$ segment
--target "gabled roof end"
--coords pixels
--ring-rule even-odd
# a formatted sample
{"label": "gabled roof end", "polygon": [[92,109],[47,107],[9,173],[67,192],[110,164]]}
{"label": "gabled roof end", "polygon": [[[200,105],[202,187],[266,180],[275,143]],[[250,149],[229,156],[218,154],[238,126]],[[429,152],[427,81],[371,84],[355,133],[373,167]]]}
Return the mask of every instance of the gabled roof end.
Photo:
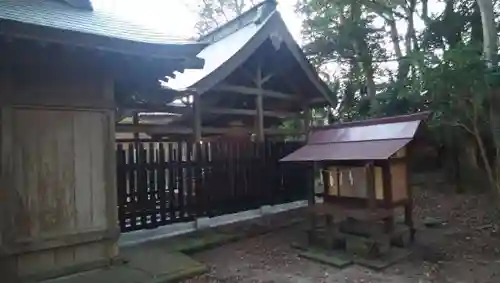
{"label": "gabled roof end", "polygon": [[231,34],[248,25],[253,23],[258,24],[262,23],[265,19],[275,11],[276,11],[277,4],[276,0],[264,0],[247,11],[231,20],[223,25],[215,29],[200,37],[197,41],[204,41],[215,42]]}

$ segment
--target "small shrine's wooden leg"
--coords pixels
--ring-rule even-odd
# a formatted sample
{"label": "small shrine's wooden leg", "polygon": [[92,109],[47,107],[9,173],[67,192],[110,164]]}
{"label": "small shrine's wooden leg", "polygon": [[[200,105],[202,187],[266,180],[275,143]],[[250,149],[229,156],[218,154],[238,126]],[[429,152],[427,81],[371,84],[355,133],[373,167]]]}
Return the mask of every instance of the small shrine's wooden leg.
{"label": "small shrine's wooden leg", "polygon": [[416,231],[414,226],[413,217],[413,192],[409,179],[410,174],[410,170],[408,164],[406,164],[406,186],[408,201],[406,205],[405,206],[405,223],[408,227],[410,230],[410,241],[412,244],[415,240],[415,235]]}
{"label": "small shrine's wooden leg", "polygon": [[408,227],[410,230],[410,241],[413,243],[415,240],[415,235],[416,231],[414,227],[412,212],[413,208],[413,204],[411,200],[410,200],[406,206],[405,204],[405,223]]}
{"label": "small shrine's wooden leg", "polygon": [[325,233],[326,245],[328,249],[330,249],[334,248],[335,235],[333,219],[332,215],[328,214],[325,216],[326,222],[326,229]]}
{"label": "small shrine's wooden leg", "polygon": [[[392,185],[390,167],[390,163],[391,162],[387,161],[386,162],[382,167],[382,173],[383,195],[385,207],[385,208],[393,210],[393,206]],[[391,233],[394,229],[394,218],[391,214],[391,216],[385,219],[384,220],[384,228],[386,233]]]}

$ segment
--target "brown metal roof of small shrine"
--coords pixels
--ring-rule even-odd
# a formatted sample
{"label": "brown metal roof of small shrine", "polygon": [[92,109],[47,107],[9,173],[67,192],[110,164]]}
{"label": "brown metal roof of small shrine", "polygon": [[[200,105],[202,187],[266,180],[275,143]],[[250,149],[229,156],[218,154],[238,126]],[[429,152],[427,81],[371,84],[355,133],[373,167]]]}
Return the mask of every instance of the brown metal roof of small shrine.
{"label": "brown metal roof of small shrine", "polygon": [[163,32],[123,20],[114,15],[107,12],[93,9],[90,0],[0,0],[0,33],[14,38],[18,37],[48,41],[122,52],[138,55],[146,55],[150,57],[166,57],[170,58],[189,57],[201,68],[203,61],[194,56],[207,45],[199,42],[182,40],[174,38]]}
{"label": "brown metal roof of small shrine", "polygon": [[280,160],[283,161],[315,161],[338,160],[376,160],[387,159],[412,140],[422,120],[428,116],[429,112],[423,112],[409,115],[399,116],[336,124],[313,129],[306,145]]}

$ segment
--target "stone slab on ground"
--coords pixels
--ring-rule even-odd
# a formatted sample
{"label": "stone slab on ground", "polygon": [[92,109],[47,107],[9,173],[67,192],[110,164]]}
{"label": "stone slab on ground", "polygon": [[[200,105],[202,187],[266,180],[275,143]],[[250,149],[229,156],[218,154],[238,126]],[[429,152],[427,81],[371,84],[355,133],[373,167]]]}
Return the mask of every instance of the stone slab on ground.
{"label": "stone slab on ground", "polygon": [[411,252],[407,249],[391,247],[390,251],[386,254],[378,258],[371,259],[365,258],[358,256],[353,256],[354,263],[379,271],[384,269],[396,263],[405,259],[409,256]]}
{"label": "stone slab on ground", "polygon": [[253,237],[269,233],[278,229],[281,229],[296,225],[304,221],[303,217],[292,214],[291,216],[284,219],[281,215],[273,215],[264,217],[257,219],[252,220],[245,222],[230,224],[225,226],[214,228],[214,232],[215,231],[226,234],[230,234],[235,235],[240,238]]}
{"label": "stone slab on ground", "polygon": [[315,248],[309,248],[299,253],[299,256],[321,263],[333,266],[337,268],[343,268],[352,264],[353,262],[351,258],[344,253],[334,251],[332,252],[319,249]]}
{"label": "stone slab on ground", "polygon": [[194,232],[189,234],[152,242],[148,243],[148,245],[155,245],[173,251],[185,253],[190,254],[219,246],[241,238],[241,236],[239,235],[227,233],[221,233],[214,230],[205,230],[207,231]]}
{"label": "stone slab on ground", "polygon": [[111,282],[130,283],[140,283],[149,282],[152,278],[148,273],[125,266],[111,266],[106,268],[90,271],[79,273],[73,275],[50,280],[42,281],[42,283],[86,283],[90,282],[95,283],[107,283]]}
{"label": "stone slab on ground", "polygon": [[106,268],[99,269],[50,280],[42,281],[42,283],[122,283],[164,283],[182,280],[187,278],[196,276],[206,272],[207,270],[206,266],[181,253],[172,251],[160,246],[153,245],[149,244],[122,249],[121,253],[125,259],[126,263],[119,265],[113,265]]}
{"label": "stone slab on ground", "polygon": [[132,247],[122,249],[121,254],[128,260],[127,265],[132,268],[143,271],[149,274],[154,278],[174,278],[180,274],[199,274],[206,270],[205,266],[186,255],[175,251],[170,250],[160,242],[152,242],[143,245]]}

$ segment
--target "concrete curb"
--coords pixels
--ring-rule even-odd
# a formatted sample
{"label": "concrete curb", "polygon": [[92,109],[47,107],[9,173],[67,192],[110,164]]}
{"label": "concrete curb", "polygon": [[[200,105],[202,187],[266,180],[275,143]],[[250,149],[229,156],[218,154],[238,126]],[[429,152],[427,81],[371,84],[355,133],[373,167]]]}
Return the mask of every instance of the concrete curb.
{"label": "concrete curb", "polygon": [[208,272],[208,268],[204,265],[200,264],[200,266],[195,267],[187,269],[180,270],[177,272],[171,273],[167,275],[157,277],[157,278],[148,281],[143,283],[165,283],[176,282],[198,276]]}
{"label": "concrete curb", "polygon": [[119,247],[126,247],[148,242],[185,234],[196,231],[220,226],[237,222],[259,218],[266,215],[269,215],[301,208],[307,206],[307,201],[298,201],[289,203],[271,206],[264,206],[258,209],[252,210],[210,218],[206,217],[200,218],[195,221],[184,223],[178,223],[160,227],[150,230],[142,230],[121,234],[119,241]]}

